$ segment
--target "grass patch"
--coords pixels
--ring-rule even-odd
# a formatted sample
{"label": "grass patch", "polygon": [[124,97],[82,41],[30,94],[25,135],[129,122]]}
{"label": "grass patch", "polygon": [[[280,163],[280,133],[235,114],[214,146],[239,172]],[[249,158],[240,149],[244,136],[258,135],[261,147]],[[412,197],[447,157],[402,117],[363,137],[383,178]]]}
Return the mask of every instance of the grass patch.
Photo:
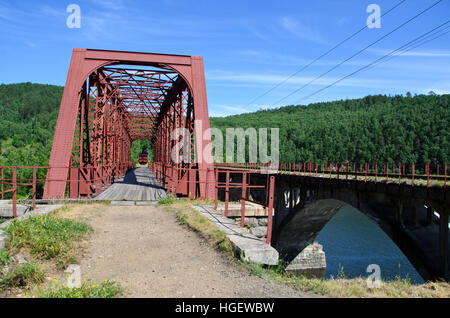
{"label": "grass patch", "polygon": [[176,202],[168,205],[167,209],[177,212],[177,218],[180,225],[185,225],[192,229],[213,244],[220,251],[231,254],[234,253],[233,245],[224,232],[220,231],[213,222],[201,215],[199,212],[192,208],[192,204],[205,204],[205,202],[210,203],[210,201],[203,201],[191,200],[193,201],[176,200]]}
{"label": "grass patch", "polygon": [[20,266],[7,273],[2,275],[5,276],[0,279],[0,291],[8,288],[17,287],[27,287],[33,284],[42,283],[44,278],[44,274],[37,265],[30,263]]}
{"label": "grass patch", "polygon": [[0,216],[0,224],[7,221],[9,219],[7,218],[1,218]]}
{"label": "grass patch", "polygon": [[159,200],[158,203],[161,205],[170,205],[176,203],[177,199],[175,198],[170,197],[172,196],[168,196],[166,197],[165,197]]}
{"label": "grass patch", "polygon": [[9,254],[3,250],[0,250],[0,266],[8,265],[11,261],[11,258]]}
{"label": "grass patch", "polygon": [[73,257],[70,252],[71,247],[73,242],[82,238],[87,233],[93,229],[86,224],[72,220],[56,217],[52,213],[44,216],[36,216],[23,220],[14,220],[6,230],[8,237],[8,250],[15,249],[28,248],[33,255],[47,259],[55,259],[60,266],[65,267],[68,263],[73,262]]}
{"label": "grass patch", "polygon": [[358,297],[403,298],[409,297],[418,298],[448,298],[450,295],[450,285],[445,282],[431,282],[421,285],[415,285],[411,284],[410,280],[398,277],[394,280],[382,281],[380,288],[368,288],[366,279],[362,278],[346,278],[342,270],[337,277],[328,279],[310,278],[303,276],[297,276],[284,271],[284,266],[280,264],[278,267],[267,267],[257,264],[240,261],[241,264],[249,269],[253,274],[262,278],[273,280],[290,285],[300,290],[307,292],[311,292],[332,297]]}
{"label": "grass patch", "polygon": [[78,288],[70,288],[65,285],[55,285],[45,290],[39,289],[36,296],[40,298],[111,298],[116,297],[123,294],[123,289],[119,283],[106,280],[100,283],[96,284],[90,281],[85,282]]}

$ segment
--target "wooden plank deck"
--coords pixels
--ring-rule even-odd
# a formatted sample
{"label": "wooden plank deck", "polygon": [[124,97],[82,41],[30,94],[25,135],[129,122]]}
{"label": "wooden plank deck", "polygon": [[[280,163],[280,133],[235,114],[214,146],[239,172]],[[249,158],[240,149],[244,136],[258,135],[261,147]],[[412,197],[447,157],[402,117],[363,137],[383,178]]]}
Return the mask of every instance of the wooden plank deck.
{"label": "wooden plank deck", "polygon": [[157,201],[166,196],[166,191],[161,186],[148,168],[144,167],[139,167],[129,171],[124,177],[118,180],[95,198],[95,200],[134,201]]}

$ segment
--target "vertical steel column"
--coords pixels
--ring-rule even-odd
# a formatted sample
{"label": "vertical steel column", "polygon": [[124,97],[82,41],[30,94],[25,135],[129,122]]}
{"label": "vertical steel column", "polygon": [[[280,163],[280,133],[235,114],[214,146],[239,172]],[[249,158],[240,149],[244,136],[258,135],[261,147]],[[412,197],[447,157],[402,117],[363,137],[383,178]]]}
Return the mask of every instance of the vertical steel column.
{"label": "vertical steel column", "polygon": [[32,207],[34,211],[36,208],[36,176],[37,172],[36,170],[36,166],[33,165],[32,180]]}
{"label": "vertical steel column", "polygon": [[247,184],[247,172],[243,172],[242,175],[242,188],[241,197],[242,195],[241,202],[241,219],[240,226],[243,227],[244,227],[245,223],[245,206],[246,202]]}
{"label": "vertical steel column", "polygon": [[16,218],[17,218],[17,173],[16,169],[18,169],[14,166],[13,168],[12,166],[12,184],[13,192],[12,196],[13,206],[13,217]]}
{"label": "vertical steel column", "polygon": [[226,179],[225,196],[225,217],[228,217],[228,213],[229,195],[229,184],[230,172],[228,171],[226,171]]}
{"label": "vertical steel column", "polygon": [[218,201],[219,181],[219,171],[220,170],[216,169],[215,176],[216,183],[215,184],[215,201],[214,210],[218,211],[217,210],[218,206]]}
{"label": "vertical steel column", "polygon": [[274,198],[275,178],[274,176],[270,176],[269,193],[268,215],[268,225],[267,229],[266,242],[267,244],[271,244],[272,235],[273,219],[273,214]]}

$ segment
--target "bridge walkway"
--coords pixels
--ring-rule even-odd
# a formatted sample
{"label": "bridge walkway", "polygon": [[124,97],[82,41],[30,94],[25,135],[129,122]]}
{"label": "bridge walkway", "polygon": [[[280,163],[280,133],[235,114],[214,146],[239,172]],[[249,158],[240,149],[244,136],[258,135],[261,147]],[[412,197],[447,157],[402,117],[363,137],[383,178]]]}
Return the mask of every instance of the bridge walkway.
{"label": "bridge walkway", "polygon": [[139,167],[131,170],[122,178],[116,181],[104,191],[97,196],[94,200],[133,201],[157,201],[166,196],[166,191],[159,183],[148,167]]}

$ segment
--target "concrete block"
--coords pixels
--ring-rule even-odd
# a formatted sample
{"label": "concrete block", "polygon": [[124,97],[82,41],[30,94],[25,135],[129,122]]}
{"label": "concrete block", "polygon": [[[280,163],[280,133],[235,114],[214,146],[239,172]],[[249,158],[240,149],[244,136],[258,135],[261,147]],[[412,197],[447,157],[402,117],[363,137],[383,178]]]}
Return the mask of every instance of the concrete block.
{"label": "concrete block", "polygon": [[[2,204],[0,204],[0,217],[6,217],[8,218],[13,217],[13,208],[12,204],[6,204],[2,202]],[[31,209],[31,207],[27,205],[17,204],[17,216],[21,216]]]}
{"label": "concrete block", "polygon": [[216,211],[210,206],[193,206],[198,211],[205,217],[215,223],[219,230],[225,232],[232,243],[238,257],[243,260],[255,263],[267,265],[278,265],[279,255],[277,250],[264,242],[266,240],[258,238],[250,233],[246,228],[242,228],[232,219],[224,217],[220,211]]}
{"label": "concrete block", "polygon": [[136,206],[135,201],[111,201],[110,205],[113,206]]}
{"label": "concrete block", "polygon": [[[246,217],[245,220],[244,224],[247,226],[253,227],[257,227],[259,224],[257,219],[253,217]],[[241,219],[241,218],[235,218],[236,224],[240,225]]]}
{"label": "concrete block", "polygon": [[227,235],[227,236],[233,244],[235,248],[236,252],[238,256],[241,260],[247,261],[259,264],[272,265],[277,265],[278,263],[279,255],[277,251],[269,245],[261,241],[256,241],[248,237],[244,237],[239,235]]}
{"label": "concrete block", "polygon": [[[267,217],[268,213],[267,214],[267,209],[260,205],[252,203],[246,203],[245,206],[245,216],[248,217]],[[228,209],[228,217],[240,217],[241,215],[241,205],[239,204],[229,204]],[[225,205],[220,205],[217,210],[223,214],[224,214],[225,209]]]}
{"label": "concrete block", "polygon": [[267,233],[267,227],[265,226],[256,226],[258,227],[254,227],[250,228],[249,232],[257,237],[262,238],[262,237],[266,237]]}
{"label": "concrete block", "polygon": [[261,226],[268,226],[268,219],[267,217],[263,217],[261,218],[257,218],[258,222],[258,225]]}
{"label": "concrete block", "polygon": [[286,271],[292,273],[296,275],[301,275],[311,277],[324,278],[326,271],[326,259],[325,254],[320,243],[314,242],[303,249],[291,262],[286,268]]}
{"label": "concrete block", "polygon": [[150,206],[157,205],[158,203],[158,201],[135,201],[135,205],[140,206]]}

